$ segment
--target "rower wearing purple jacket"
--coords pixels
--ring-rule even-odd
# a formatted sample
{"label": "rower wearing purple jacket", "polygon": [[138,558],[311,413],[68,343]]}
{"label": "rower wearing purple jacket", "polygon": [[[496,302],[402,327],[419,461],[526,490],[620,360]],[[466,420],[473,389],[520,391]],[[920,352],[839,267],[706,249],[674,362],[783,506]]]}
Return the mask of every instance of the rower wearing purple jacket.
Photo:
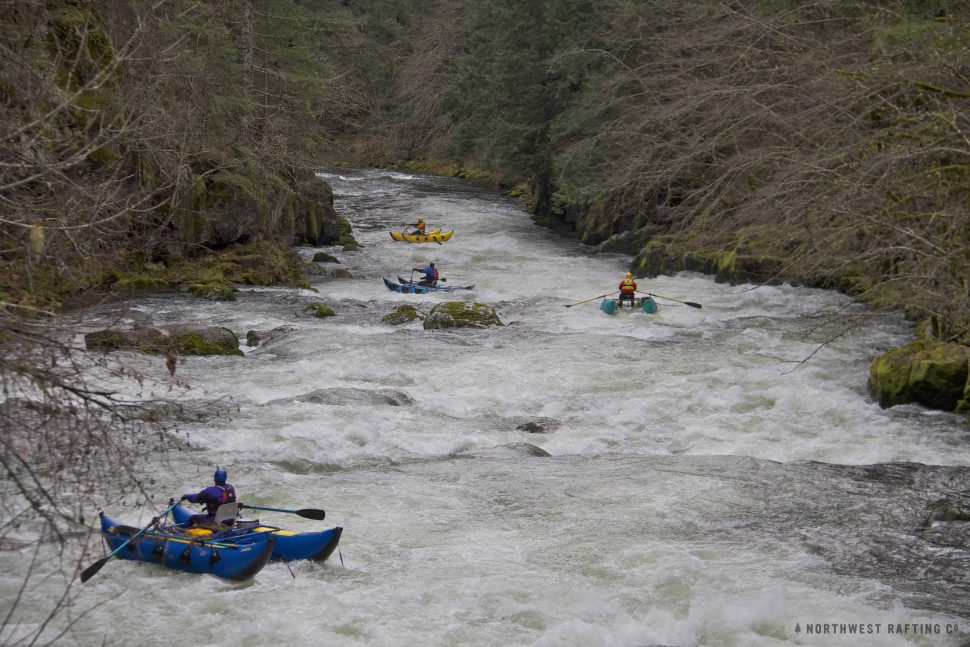
{"label": "rower wearing purple jacket", "polygon": [[414,271],[423,273],[426,276],[418,282],[418,285],[428,287],[435,287],[439,279],[439,273],[435,266],[435,262],[431,262],[428,267],[422,268],[413,268]]}
{"label": "rower wearing purple jacket", "polygon": [[189,493],[182,495],[181,500],[185,500],[191,503],[197,503],[205,505],[205,513],[192,515],[187,522],[189,526],[213,523],[215,515],[220,505],[224,503],[236,503],[236,492],[232,485],[227,483],[227,472],[219,467],[214,474],[214,485],[208,487],[197,493]]}

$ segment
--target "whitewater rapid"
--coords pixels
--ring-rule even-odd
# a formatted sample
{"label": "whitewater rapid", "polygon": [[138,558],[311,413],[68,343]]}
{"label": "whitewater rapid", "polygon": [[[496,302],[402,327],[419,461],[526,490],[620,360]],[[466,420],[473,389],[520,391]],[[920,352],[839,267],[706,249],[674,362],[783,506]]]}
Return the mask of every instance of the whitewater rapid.
{"label": "whitewater rapid", "polygon": [[[965,549],[943,536],[915,531],[929,501],[967,489],[969,433],[961,418],[912,406],[881,410],[865,393],[870,358],[907,340],[910,330],[899,316],[875,316],[834,292],[787,286],[727,286],[695,273],[639,280],[642,290],[704,305],[700,310],[662,299],[658,314],[601,314],[597,301],[565,307],[614,289],[631,261],[623,255],[590,255],[582,245],[536,226],[517,200],[453,179],[372,170],[322,173],[335,189],[337,211],[352,222],[361,251],[328,248],[353,279],[311,278],[315,290],[241,287],[236,303],[211,303],[183,295],[150,295],[91,311],[88,323],[201,323],[229,327],[244,341],[247,331],[297,326],[290,335],[238,357],[185,358],[171,379],[161,359],[132,356],[130,361],[160,384],[176,380],[187,403],[228,402],[231,415],[181,423],[189,447],[150,464],[162,499],[208,485],[214,465],[224,466],[244,502],[281,507],[324,507],[328,525],[344,526],[340,552],[324,564],[271,565],[243,585],[116,561],[87,586],[86,600],[111,599],[76,622],[68,638],[82,644],[161,643],[355,645],[922,645],[959,644],[970,627]],[[507,327],[483,330],[425,331],[419,322],[393,328],[380,318],[404,302],[423,308],[456,298],[492,305]],[[450,284],[476,284],[475,292],[417,296],[387,292],[380,279],[409,272],[434,260]],[[455,235],[444,245],[394,243],[388,234],[419,217]],[[880,634],[813,633],[818,625],[879,624]],[[332,306],[337,316],[321,320],[306,316],[301,308],[315,299]],[[887,632],[894,622],[940,626],[941,634]],[[262,519],[303,531],[322,523],[279,515]],[[109,510],[127,523],[145,522],[152,510]],[[532,456],[516,445],[530,442],[552,456]],[[526,433],[519,426],[539,423],[547,433]],[[308,261],[320,249],[299,249]]]}

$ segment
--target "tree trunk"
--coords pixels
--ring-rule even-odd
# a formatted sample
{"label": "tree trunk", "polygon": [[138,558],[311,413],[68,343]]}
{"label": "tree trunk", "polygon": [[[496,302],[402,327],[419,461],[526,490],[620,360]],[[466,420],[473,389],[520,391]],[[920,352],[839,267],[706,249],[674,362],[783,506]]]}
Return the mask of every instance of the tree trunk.
{"label": "tree trunk", "polygon": [[252,0],[243,0],[242,23],[242,82],[244,91],[251,108],[249,114],[244,118],[243,125],[244,134],[251,139],[255,138],[251,132],[255,122],[254,117],[256,105],[253,76],[254,41],[253,5]]}

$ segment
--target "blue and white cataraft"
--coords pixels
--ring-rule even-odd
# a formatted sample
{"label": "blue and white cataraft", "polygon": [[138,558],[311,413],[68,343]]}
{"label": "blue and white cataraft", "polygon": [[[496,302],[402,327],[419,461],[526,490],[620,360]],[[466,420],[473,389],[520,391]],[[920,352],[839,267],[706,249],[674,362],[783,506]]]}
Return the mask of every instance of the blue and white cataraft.
{"label": "blue and white cataraft", "polygon": [[[211,541],[264,541],[271,537],[274,541],[271,557],[273,561],[313,560],[323,563],[337,547],[342,533],[342,527],[336,527],[321,531],[309,532],[297,532],[269,525],[261,524],[259,520],[236,519],[234,525],[227,529],[221,530],[207,528],[191,528],[186,530]],[[173,520],[183,529],[192,515],[192,510],[176,504],[172,509]],[[254,507],[236,504],[223,504],[220,508],[220,514],[225,508],[235,514],[239,507]]]}
{"label": "blue and white cataraft", "polygon": [[388,290],[408,294],[426,294],[430,292],[450,292],[462,290],[472,290],[476,287],[474,284],[466,286],[445,286],[441,285],[431,286],[423,286],[398,276],[398,281],[396,282],[386,277],[382,277],[384,283]]}

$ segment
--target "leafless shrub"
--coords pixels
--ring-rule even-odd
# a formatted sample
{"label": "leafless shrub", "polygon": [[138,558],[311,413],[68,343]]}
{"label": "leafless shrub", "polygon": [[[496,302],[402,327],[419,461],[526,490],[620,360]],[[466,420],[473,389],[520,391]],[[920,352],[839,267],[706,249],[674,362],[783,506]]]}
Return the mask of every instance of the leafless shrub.
{"label": "leafless shrub", "polygon": [[600,50],[561,52],[559,56],[599,56],[608,70],[590,85],[581,119],[564,120],[557,169],[562,204],[607,203],[614,214],[603,236],[652,224],[665,227],[683,250],[752,250],[784,260],[782,275],[815,284],[836,286],[878,305],[903,305],[916,314],[931,315],[945,337],[964,335],[970,324],[969,255],[970,81],[967,70],[966,10],[950,3],[937,14],[914,14],[901,3],[741,3],[603,3]]}

